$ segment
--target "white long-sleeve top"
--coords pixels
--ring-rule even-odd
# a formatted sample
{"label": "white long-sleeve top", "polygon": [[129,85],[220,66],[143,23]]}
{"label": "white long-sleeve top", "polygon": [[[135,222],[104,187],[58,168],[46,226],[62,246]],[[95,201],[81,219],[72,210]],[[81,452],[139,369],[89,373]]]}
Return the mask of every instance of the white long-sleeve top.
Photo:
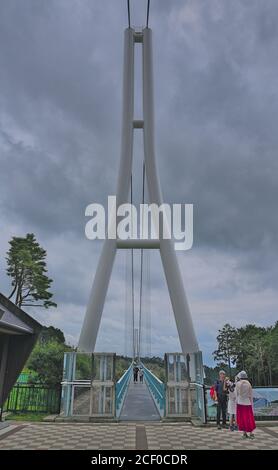
{"label": "white long-sleeve top", "polygon": [[236,400],[237,404],[244,405],[252,405],[253,407],[253,396],[252,387],[249,381],[247,380],[241,380],[236,383]]}

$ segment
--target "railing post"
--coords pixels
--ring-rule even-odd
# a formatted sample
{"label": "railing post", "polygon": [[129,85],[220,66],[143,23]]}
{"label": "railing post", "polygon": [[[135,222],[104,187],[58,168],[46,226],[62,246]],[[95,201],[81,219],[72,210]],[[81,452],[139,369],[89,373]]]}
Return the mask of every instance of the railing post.
{"label": "railing post", "polygon": [[17,411],[18,395],[19,393],[19,384],[16,384],[16,390],[15,405],[15,414]]}
{"label": "railing post", "polygon": [[206,386],[207,385],[203,384],[203,392],[204,406],[204,410],[205,424],[207,424],[207,403],[206,390]]}

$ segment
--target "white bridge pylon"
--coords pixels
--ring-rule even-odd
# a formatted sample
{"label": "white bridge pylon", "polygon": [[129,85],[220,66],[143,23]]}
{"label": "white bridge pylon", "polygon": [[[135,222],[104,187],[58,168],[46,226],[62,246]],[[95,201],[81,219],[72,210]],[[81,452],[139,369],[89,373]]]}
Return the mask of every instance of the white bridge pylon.
{"label": "white bridge pylon", "polygon": [[[122,125],[121,156],[117,187],[117,206],[128,202],[132,169],[133,145],[133,139],[134,129],[142,128],[144,139],[144,157],[149,197],[149,202],[160,206],[163,202],[155,155],[154,134],[153,76],[152,55],[152,31],[148,27],[139,32],[130,27],[125,30],[124,45],[123,100]],[[84,320],[79,340],[78,349],[83,352],[94,352],[97,337],[116,252],[120,248],[159,248],[170,297],[183,354],[197,352],[199,349],[184,288],[181,274],[173,244],[172,239],[163,239],[160,232],[158,244],[150,243],[150,247],[147,240],[142,241],[142,245],[138,244],[138,240],[130,240],[124,244],[114,239],[105,238],[101,254],[96,271]],[[135,43],[142,45],[143,75],[143,120],[134,120],[134,51]],[[110,230],[115,230],[112,226]]]}

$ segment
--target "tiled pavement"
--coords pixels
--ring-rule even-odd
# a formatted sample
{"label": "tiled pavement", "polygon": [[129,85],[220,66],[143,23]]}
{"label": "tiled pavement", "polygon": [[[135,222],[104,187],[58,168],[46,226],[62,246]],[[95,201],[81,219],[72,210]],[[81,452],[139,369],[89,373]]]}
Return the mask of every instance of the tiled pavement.
{"label": "tiled pavement", "polygon": [[230,432],[228,429],[218,430],[214,427],[204,427],[200,428],[178,424],[173,425],[163,426],[150,425],[146,426],[147,441],[149,449],[157,450],[158,449],[172,450],[184,449],[188,450],[201,449],[225,449],[230,450],[243,449],[278,449],[278,427],[274,428],[270,428],[271,435],[266,431],[269,429],[261,428],[255,430],[255,440],[245,439],[242,438],[242,433],[236,432]]}
{"label": "tiled pavement", "polygon": [[135,449],[135,437],[136,429],[134,425],[100,424],[65,424],[61,423],[57,424],[51,424],[41,423],[39,424],[29,424],[25,427],[20,429],[16,432],[12,433],[6,437],[0,435],[0,450],[5,449],[75,449]]}
{"label": "tiled pavement", "polygon": [[5,449],[82,449],[101,450],[110,449],[114,450],[143,449],[159,450],[164,449],[168,450],[213,449],[278,449],[278,427],[261,427],[256,429],[254,441],[242,439],[241,434],[236,432],[232,433],[228,430],[218,430],[213,427],[198,428],[184,423],[144,423],[85,424],[51,423],[44,423],[12,425],[10,430],[0,434],[0,450]]}

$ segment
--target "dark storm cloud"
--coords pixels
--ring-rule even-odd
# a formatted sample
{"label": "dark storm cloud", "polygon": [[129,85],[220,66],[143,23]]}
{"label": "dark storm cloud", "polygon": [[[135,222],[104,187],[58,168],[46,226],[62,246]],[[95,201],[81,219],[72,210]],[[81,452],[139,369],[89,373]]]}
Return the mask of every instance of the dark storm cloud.
{"label": "dark storm cloud", "polygon": [[[120,33],[112,42],[114,21],[110,30],[111,35],[109,39],[105,31],[105,20],[99,23],[97,19],[101,13],[98,2],[40,1],[22,1],[1,2],[0,42],[1,46],[1,128],[5,149],[2,158],[3,177],[9,179],[10,183],[1,188],[6,209],[13,212],[17,208],[20,215],[36,226],[44,224],[46,228],[60,231],[70,229],[79,230],[85,207],[92,197],[100,200],[114,181],[114,173],[111,169],[111,164],[119,155],[119,122],[121,79],[122,39]],[[100,35],[105,36],[100,42]]]}
{"label": "dark storm cloud", "polygon": [[[277,2],[236,2],[232,3],[195,1],[153,2],[151,12],[154,30],[158,120],[157,136],[160,167],[167,200],[189,200],[195,203],[195,241],[201,244],[224,243],[231,247],[248,249],[263,243],[267,231],[269,241],[275,242],[278,218],[270,216],[275,212],[274,202],[277,198],[277,135],[275,131],[278,115],[276,82],[277,72],[277,30],[273,26],[273,18],[278,16]],[[7,145],[6,156],[2,167],[17,185],[12,197],[5,188],[4,200],[7,210],[19,210],[21,217],[30,218],[35,225],[42,223],[57,230],[72,229],[79,232],[83,207],[92,199],[102,199],[115,183],[115,173],[110,168],[118,163],[120,141],[119,133],[122,57],[122,37],[120,30],[126,19],[122,2],[86,2],[29,0],[24,2],[18,1],[2,2],[0,19],[2,114],[2,137]],[[132,8],[133,17],[143,19],[137,3]],[[41,219],[38,198],[42,200],[46,209]],[[34,138],[33,144],[28,144],[28,134]],[[17,126],[22,134],[17,136]]]}
{"label": "dark storm cloud", "polygon": [[218,246],[225,249],[243,250],[253,256],[254,251],[265,252],[269,262],[269,253],[277,252],[277,241],[278,221],[276,214],[278,165],[277,160],[278,135],[276,130],[278,117],[278,97],[276,79],[278,71],[277,50],[278,32],[273,26],[273,18],[278,18],[278,2],[197,2],[182,2],[180,11],[173,9],[167,35],[164,29],[166,49],[157,48],[156,59],[159,78],[157,91],[158,115],[158,146],[166,197],[169,200],[185,200],[195,203],[195,244],[200,245]]}
{"label": "dark storm cloud", "polygon": [[[277,277],[277,191],[278,101],[277,90],[278,60],[278,4],[276,0],[257,0],[225,2],[220,0],[152,0],[150,21],[154,34],[154,51],[157,155],[165,201],[192,202],[194,206],[194,249],[201,254],[191,275],[185,262],[183,267],[195,308],[202,313],[205,308],[197,302],[210,305],[211,292],[220,293],[218,284],[212,285],[207,299],[194,291],[201,268],[209,278],[209,267],[201,262],[204,252],[209,249],[213,255],[210,262],[229,265],[222,288],[223,298],[241,289],[259,290],[274,285]],[[114,194],[120,152],[123,30],[127,25],[126,2],[121,0],[2,0],[0,4],[0,197],[1,221],[5,226],[5,242],[0,250],[3,258],[7,240],[14,234],[34,231],[48,250],[51,274],[56,283],[55,289],[60,303],[67,305],[72,319],[84,309],[96,264],[100,245],[84,241],[85,207],[91,202],[105,202],[107,194]],[[146,2],[131,1],[132,24],[144,24]],[[154,292],[159,302],[160,292],[166,287],[156,267],[153,273]],[[119,285],[109,293],[111,315],[116,315],[116,299],[120,297]],[[116,279],[124,279],[123,261],[116,267]],[[68,331],[70,338],[79,330],[74,320]],[[250,312],[253,297],[243,298],[243,306],[250,301]],[[235,269],[240,277],[235,281]],[[186,257],[179,255],[183,264]]]}

